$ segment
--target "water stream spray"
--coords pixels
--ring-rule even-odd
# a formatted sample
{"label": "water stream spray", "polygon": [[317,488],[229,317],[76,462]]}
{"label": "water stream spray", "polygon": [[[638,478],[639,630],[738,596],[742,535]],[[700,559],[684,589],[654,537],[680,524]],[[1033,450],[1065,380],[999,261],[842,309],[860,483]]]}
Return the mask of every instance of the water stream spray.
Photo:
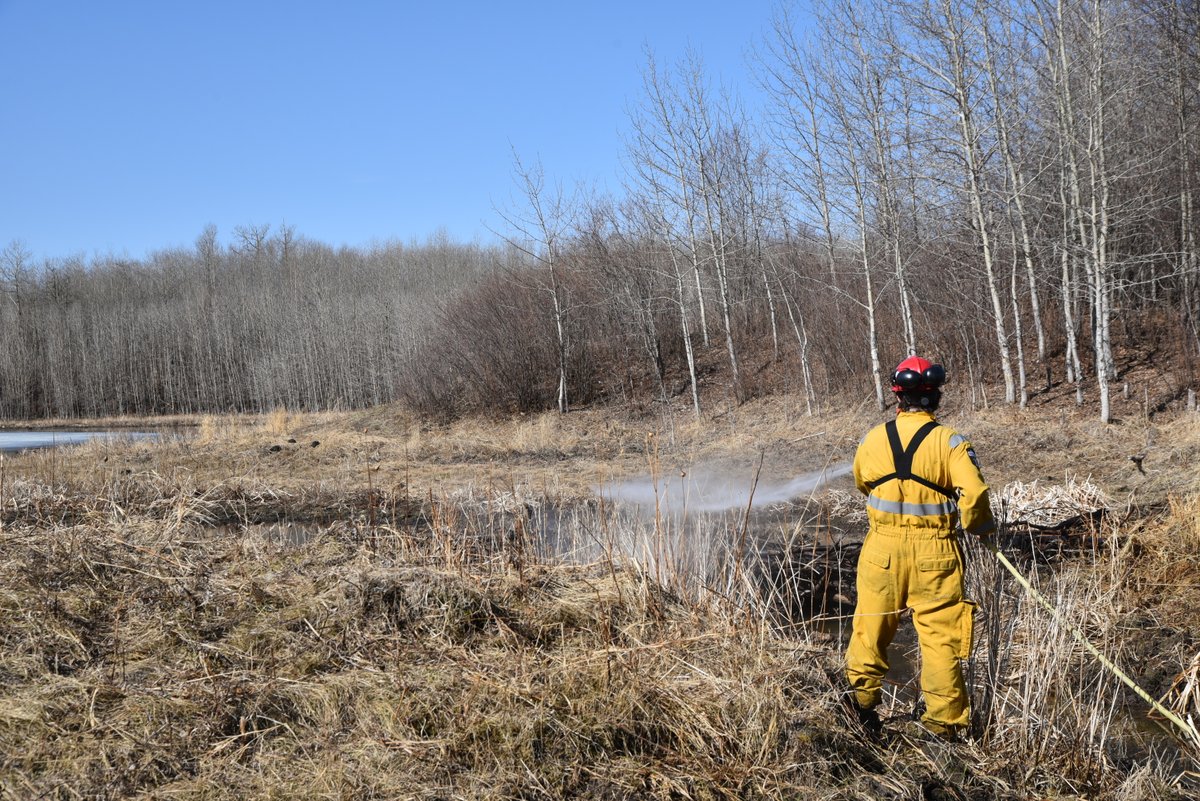
{"label": "water stream spray", "polygon": [[656,510],[673,514],[707,513],[765,507],[795,500],[811,494],[826,484],[851,472],[851,463],[842,463],[800,475],[785,481],[765,481],[760,478],[755,486],[753,475],[737,476],[730,470],[701,466],[658,477],[647,476],[624,480],[597,488],[597,494],[614,503],[651,511]]}

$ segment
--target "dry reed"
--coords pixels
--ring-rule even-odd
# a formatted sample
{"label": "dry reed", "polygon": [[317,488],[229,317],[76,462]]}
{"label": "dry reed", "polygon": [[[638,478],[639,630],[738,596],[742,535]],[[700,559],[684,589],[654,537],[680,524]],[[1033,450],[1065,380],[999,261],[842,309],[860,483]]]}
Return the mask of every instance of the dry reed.
{"label": "dry reed", "polygon": [[[134,443],[30,458],[8,479],[0,508],[0,793],[16,798],[762,798],[1089,798],[1119,800],[1186,797],[1175,763],[1146,751],[1143,733],[1124,728],[1131,709],[1108,678],[976,554],[971,578],[984,603],[986,640],[970,662],[979,716],[972,740],[947,751],[914,744],[899,720],[909,689],[893,691],[885,741],[870,743],[841,713],[840,651],[852,604],[856,543],[838,537],[831,515],[854,512],[853,500],[833,493],[776,514],[747,537],[743,515],[643,516],[525,481],[416,492],[400,471],[372,473],[367,435],[320,431],[322,447],[280,452],[289,459],[326,458],[348,478],[303,482],[255,470],[270,432],[251,426],[220,432],[212,442],[151,447]],[[1110,527],[1081,552],[1026,564],[1065,614],[1120,659],[1136,635],[1123,628],[1136,582],[1172,567],[1179,579],[1196,574],[1161,552],[1149,528],[1132,537]],[[1197,715],[1194,652],[1174,663],[1176,709]],[[558,434],[535,420],[521,449],[540,450]],[[212,479],[204,463],[217,458],[241,459],[246,468]],[[304,524],[294,538],[278,526]]]}

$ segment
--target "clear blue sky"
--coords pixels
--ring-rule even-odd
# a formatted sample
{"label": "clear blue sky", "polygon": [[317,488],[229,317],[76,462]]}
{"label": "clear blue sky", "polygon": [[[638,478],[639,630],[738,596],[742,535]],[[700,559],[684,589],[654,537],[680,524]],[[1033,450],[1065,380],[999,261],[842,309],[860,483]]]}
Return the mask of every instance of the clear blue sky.
{"label": "clear blue sky", "polygon": [[512,147],[528,162],[540,158],[550,179],[618,189],[628,108],[639,100],[646,47],[664,67],[679,59],[689,45],[703,57],[709,75],[748,95],[755,94],[747,53],[769,32],[772,0],[609,0],[605,2],[230,2],[0,0],[0,247],[19,239],[39,258],[109,253],[139,258],[160,247],[190,246],[206,223],[215,223],[225,243],[234,225],[287,222],[307,237],[336,245],[425,238],[441,227],[458,240],[491,239],[487,226],[500,226],[493,208],[507,206],[512,185]]}

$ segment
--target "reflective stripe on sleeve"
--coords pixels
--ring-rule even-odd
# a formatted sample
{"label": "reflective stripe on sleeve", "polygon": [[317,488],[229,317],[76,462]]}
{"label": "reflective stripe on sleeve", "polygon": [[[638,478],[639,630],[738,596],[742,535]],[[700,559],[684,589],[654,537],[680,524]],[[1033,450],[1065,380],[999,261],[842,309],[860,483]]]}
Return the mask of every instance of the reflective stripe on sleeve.
{"label": "reflective stripe on sleeve", "polygon": [[949,440],[949,448],[952,450],[960,445],[966,441],[964,437],[956,433],[951,436]]}
{"label": "reflective stripe on sleeve", "polygon": [[920,504],[886,500],[873,494],[868,496],[866,503],[867,506],[881,512],[903,515],[920,516],[935,516],[952,515],[958,511],[957,503],[949,500],[939,503],[932,503]]}

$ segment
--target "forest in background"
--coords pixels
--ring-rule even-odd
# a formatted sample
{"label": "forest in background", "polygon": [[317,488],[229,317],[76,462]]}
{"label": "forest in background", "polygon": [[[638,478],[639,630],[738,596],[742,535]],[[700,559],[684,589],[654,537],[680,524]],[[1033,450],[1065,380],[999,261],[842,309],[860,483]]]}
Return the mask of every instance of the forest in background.
{"label": "forest in background", "polygon": [[1136,354],[1170,360],[1179,399],[1197,384],[1193,363],[1200,349],[1196,198],[1200,102],[1200,6],[1195,0],[986,2],[825,0],[811,4],[815,26],[801,29],[783,8],[757,51],[757,72],[771,102],[753,113],[707,74],[699,55],[665,66],[646,56],[643,90],[627,120],[624,191],[610,197],[546,176],[539,162],[513,160],[520,202],[505,211],[501,245],[461,244],[437,235],[422,243],[334,249],[284,226],[242,225],[225,245],[209,225],[190,248],[159,251],[142,260],[77,257],[37,261],[15,240],[0,253],[0,417],[25,418],[358,407],[398,400],[433,416],[551,409],[598,402],[703,406],[775,392],[795,392],[812,412],[848,393],[871,394],[882,409],[888,371],[908,352],[932,354],[964,388],[996,387],[992,400],[1022,405],[1049,384],[1071,386],[1109,421],[1112,393]]}

